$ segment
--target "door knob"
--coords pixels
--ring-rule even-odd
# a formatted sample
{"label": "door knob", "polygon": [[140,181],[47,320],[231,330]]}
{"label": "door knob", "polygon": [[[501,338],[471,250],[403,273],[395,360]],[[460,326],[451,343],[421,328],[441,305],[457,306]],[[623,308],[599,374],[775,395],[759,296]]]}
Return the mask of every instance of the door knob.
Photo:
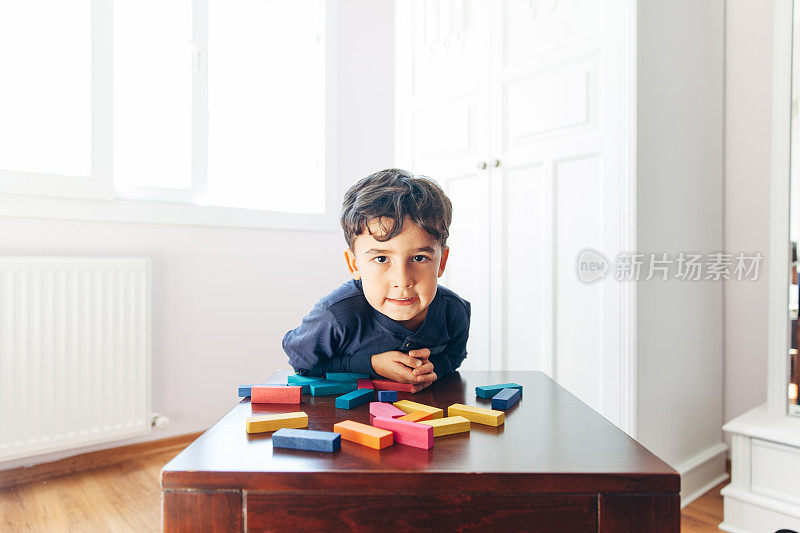
{"label": "door knob", "polygon": [[487,168],[487,163],[484,161],[479,161],[476,165],[478,169],[480,169],[482,170]]}
{"label": "door knob", "polygon": [[494,159],[492,162],[492,166],[495,167],[499,167],[500,165],[500,160],[498,159]]}

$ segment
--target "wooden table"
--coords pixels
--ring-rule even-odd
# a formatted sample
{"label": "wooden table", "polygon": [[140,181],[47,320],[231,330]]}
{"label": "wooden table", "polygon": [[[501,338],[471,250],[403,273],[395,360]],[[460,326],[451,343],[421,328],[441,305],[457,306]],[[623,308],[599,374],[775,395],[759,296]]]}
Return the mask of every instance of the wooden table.
{"label": "wooden table", "polygon": [[[245,419],[252,414],[306,410],[310,429],[331,431],[335,422],[350,419],[369,424],[368,403],[350,410],[335,409],[334,398],[303,395],[303,405],[251,405],[246,398],[162,469],[163,521],[164,531],[246,531],[277,530],[356,531],[449,530],[566,531],[679,532],[679,474],[662,461],[541,372],[462,372],[449,375],[416,395],[398,392],[398,396],[445,409],[454,402],[489,407],[491,401],[475,397],[474,386],[514,381],[524,386],[523,398],[506,413],[506,423],[498,428],[472,424],[471,432],[436,438],[433,449],[423,450],[397,444],[379,451],[342,440],[341,451],[331,454],[271,448],[271,434],[246,435]],[[269,381],[285,383],[286,372],[275,374]]]}

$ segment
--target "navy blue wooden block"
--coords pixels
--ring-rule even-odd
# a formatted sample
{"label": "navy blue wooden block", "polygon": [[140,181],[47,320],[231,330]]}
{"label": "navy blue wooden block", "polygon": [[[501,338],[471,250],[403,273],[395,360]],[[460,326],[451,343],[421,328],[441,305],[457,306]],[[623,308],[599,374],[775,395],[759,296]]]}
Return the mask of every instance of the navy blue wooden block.
{"label": "navy blue wooden block", "polygon": [[514,405],[517,402],[521,395],[521,389],[507,388],[502,390],[492,398],[491,402],[492,408],[496,410],[501,409],[507,409]]}
{"label": "navy blue wooden block", "polygon": [[251,396],[251,388],[255,386],[262,386],[265,384],[261,384],[243,385],[238,387],[238,396],[241,397],[247,397]]}
{"label": "navy blue wooden block", "polygon": [[397,401],[397,391],[378,391],[378,402],[393,402]]}
{"label": "navy blue wooden block", "polygon": [[341,445],[341,434],[332,432],[298,429],[282,428],[272,434],[272,446],[278,448],[288,448],[302,450],[325,452],[334,452],[340,449]]}
{"label": "navy blue wooden block", "polygon": [[497,393],[506,388],[513,388],[517,389],[522,390],[522,386],[518,384],[514,383],[503,383],[505,384],[492,385],[488,385],[476,387],[476,393],[478,397],[485,398],[490,398],[494,397]]}
{"label": "navy blue wooden block", "polygon": [[335,399],[335,408],[349,409],[370,401],[374,399],[374,389],[358,389],[341,396],[340,396]]}

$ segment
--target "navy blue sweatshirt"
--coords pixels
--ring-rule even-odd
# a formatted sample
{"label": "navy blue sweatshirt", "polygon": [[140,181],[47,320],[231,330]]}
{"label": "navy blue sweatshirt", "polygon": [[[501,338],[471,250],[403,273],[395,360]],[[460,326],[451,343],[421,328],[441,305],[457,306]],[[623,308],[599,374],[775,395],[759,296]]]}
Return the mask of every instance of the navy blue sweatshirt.
{"label": "navy blue sweatshirt", "polygon": [[282,345],[291,365],[299,375],[324,376],[326,372],[356,372],[378,377],[371,364],[371,355],[396,350],[406,353],[410,350],[428,348],[437,378],[441,378],[457,369],[465,357],[470,321],[470,304],[450,290],[440,285],[428,308],[423,324],[416,331],[412,331],[376,310],[366,301],[360,280],[349,280],[321,299],[303,319],[298,327],[286,333]]}

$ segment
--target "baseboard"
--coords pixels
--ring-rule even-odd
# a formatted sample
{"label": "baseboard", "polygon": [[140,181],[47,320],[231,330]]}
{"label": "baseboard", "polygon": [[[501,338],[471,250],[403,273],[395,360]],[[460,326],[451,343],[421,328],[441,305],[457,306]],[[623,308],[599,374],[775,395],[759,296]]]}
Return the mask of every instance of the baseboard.
{"label": "baseboard", "polygon": [[92,469],[118,464],[126,461],[173,450],[179,452],[203,433],[198,432],[161,439],[90,452],[28,467],[21,467],[0,471],[0,489],[5,489],[29,483],[45,481],[56,477],[73,474]]}
{"label": "baseboard", "polygon": [[725,443],[720,442],[699,453],[675,467],[681,477],[681,508],[683,508],[715,486],[729,478],[727,464],[727,455],[728,447]]}

